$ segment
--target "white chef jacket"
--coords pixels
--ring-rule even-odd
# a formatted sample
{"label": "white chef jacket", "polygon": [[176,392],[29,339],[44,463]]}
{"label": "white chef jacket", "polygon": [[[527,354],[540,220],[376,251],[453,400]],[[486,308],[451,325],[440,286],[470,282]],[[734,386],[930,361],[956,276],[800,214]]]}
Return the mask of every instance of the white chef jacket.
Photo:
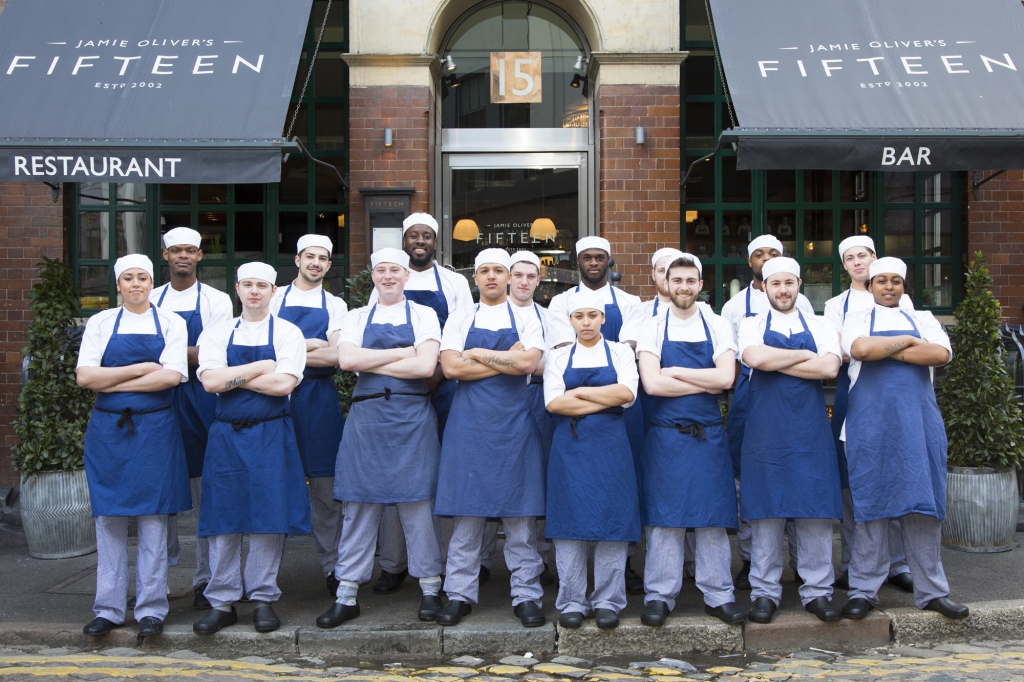
{"label": "white chef jacket", "polygon": [[[822,318],[804,313],[803,317],[816,345],[818,356],[822,357],[830,353],[842,359],[838,334],[831,325]],[[740,357],[747,347],[762,345],[769,312],[763,312],[752,318],[745,318],[741,324],[737,340]],[[799,315],[795,309],[790,315],[771,310],[771,330],[787,336],[804,332]]]}
{"label": "white chef jacket", "polygon": [[[594,347],[589,348],[577,343],[552,350],[545,363],[544,376],[544,396],[546,405],[565,393],[564,374],[572,347],[577,348],[573,357],[573,368],[584,368],[606,367],[608,363],[605,351],[605,345],[603,337]],[[623,407],[632,406],[637,394],[639,378],[633,351],[627,344],[608,342],[614,368],[616,372],[617,382],[629,388],[634,399]]]}
{"label": "white chef jacket", "polygon": [[[871,292],[855,290],[851,288],[839,295],[828,300],[825,305],[824,318],[834,326],[837,332],[841,332],[845,321],[843,308],[849,298],[846,314],[852,316],[858,313],[869,309],[874,306],[874,297]],[[908,310],[913,310],[914,306],[910,298],[904,293],[899,303],[899,307]]]}
{"label": "white chef jacket", "polygon": [[[735,296],[729,299],[723,306],[721,315],[731,323],[738,338],[740,325],[746,317],[746,300],[747,290],[750,289],[750,302],[751,312],[756,315],[771,309],[767,294],[763,291],[752,289],[748,286],[742,290]],[[814,316],[815,312],[809,300],[802,293],[798,295],[796,307],[807,317]]]}
{"label": "white chef jacket", "polygon": [[[931,312],[901,308],[892,308],[876,305],[855,315],[848,314],[842,332],[842,349],[849,356],[853,343],[856,339],[869,336],[871,312],[875,311],[874,331],[905,331],[909,333],[913,328],[910,321],[901,312],[905,313],[912,319],[922,339],[930,343],[938,344],[950,351],[950,360],[952,356],[951,344],[947,334],[941,325]],[[848,372],[851,390],[856,381],[863,362],[851,358]]]}
{"label": "white chef jacket", "polygon": [[549,334],[550,320],[550,311],[534,302],[529,306],[521,307],[514,304],[510,297],[509,302],[513,305],[513,310],[517,316],[528,316],[538,320],[538,314],[545,340]]}
{"label": "white chef jacket", "polygon": [[713,349],[713,359],[717,360],[723,353],[730,350],[736,352],[737,348],[734,340],[732,326],[727,320],[707,309],[701,308],[687,320],[683,320],[670,313],[666,315],[660,314],[663,306],[666,310],[671,309],[671,304],[659,306],[659,316],[645,319],[641,326],[637,343],[637,353],[647,351],[660,359],[666,324],[668,325],[668,337],[671,342],[703,342],[707,340],[701,318],[706,322],[710,333]]}
{"label": "white chef jacket", "polygon": [[[409,268],[410,276],[404,287],[405,291],[437,291],[437,283],[435,275],[435,267],[440,278],[442,290],[448,305],[449,318],[457,310],[465,308],[472,308],[474,304],[468,280],[465,276],[447,269],[435,261],[433,267],[421,273]],[[378,301],[378,295],[375,287],[368,300],[369,305]]]}
{"label": "white chef jacket", "polygon": [[241,346],[258,346],[268,344],[269,320],[274,317],[274,336],[273,343],[276,355],[275,373],[294,375],[301,383],[306,362],[306,342],[297,325],[268,314],[261,322],[248,322],[239,317],[221,323],[213,327],[205,329],[199,339],[199,365],[196,376],[201,377],[203,370],[227,368],[227,346],[233,332],[233,344]]}
{"label": "white chef jacket", "polygon": [[[288,291],[287,298],[287,306],[294,307],[321,308],[324,302],[322,285],[306,291],[302,290],[295,286],[288,290],[288,285],[278,286],[271,301],[270,310],[272,314],[278,315],[285,300],[285,292]],[[348,306],[342,298],[326,293],[326,304],[329,318],[327,333],[328,337],[340,328],[342,319],[348,311]]]}
{"label": "white chef jacket", "polygon": [[475,307],[458,309],[448,320],[442,333],[440,351],[453,350],[460,352],[465,350],[466,338],[475,318],[477,328],[494,331],[511,328],[512,321],[509,316],[508,306],[512,308],[519,339],[527,349],[539,349],[543,351],[546,347],[540,321],[533,315],[515,315],[515,306],[507,301],[493,307],[481,302],[478,311]]}
{"label": "white chef jacket", "polygon": [[[187,327],[183,319],[175,313],[164,309],[156,308],[161,330],[166,345],[160,356],[159,361],[163,368],[179,372],[183,377],[182,381],[188,381],[187,344],[188,336]],[[77,367],[101,367],[103,354],[111,337],[118,314],[122,307],[100,311],[88,319],[80,348]],[[124,308],[118,330],[118,334],[155,334],[156,330],[151,309],[138,316]]]}
{"label": "white chef jacket", "polygon": [[[378,303],[368,305],[351,311],[342,319],[338,343],[347,342],[362,348],[367,323],[371,312],[374,308],[372,324],[404,325],[406,321],[406,298],[400,302],[389,306]],[[418,347],[423,343],[430,340],[441,342],[441,331],[436,313],[432,308],[409,301],[409,316],[414,336],[414,347]]]}
{"label": "white chef jacket", "polygon": [[165,290],[167,292],[160,307],[165,310],[175,312],[179,311],[186,312],[195,310],[196,302],[198,295],[200,306],[200,317],[204,329],[233,317],[233,305],[231,296],[204,283],[200,288],[198,280],[195,284],[183,291],[177,291],[168,283],[152,290],[149,298],[152,305],[157,305]]}
{"label": "white chef jacket", "polygon": [[[552,348],[560,344],[574,342],[577,336],[570,323],[568,309],[570,297],[576,292],[575,286],[557,295],[551,300],[548,309],[550,315],[548,347]],[[643,319],[643,303],[640,298],[616,287],[614,294],[622,320],[619,336],[619,342],[635,341],[639,326]],[[611,305],[613,301],[611,285],[607,284],[595,292],[601,297],[606,305]]]}

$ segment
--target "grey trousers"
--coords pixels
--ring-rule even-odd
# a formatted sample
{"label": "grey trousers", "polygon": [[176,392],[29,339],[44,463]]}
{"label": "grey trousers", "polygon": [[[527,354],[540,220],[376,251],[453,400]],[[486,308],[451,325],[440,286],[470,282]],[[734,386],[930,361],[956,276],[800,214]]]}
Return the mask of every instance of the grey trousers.
{"label": "grey trousers", "polygon": [[[924,608],[932,599],[949,596],[949,588],[941,562],[941,522],[934,517],[918,514],[909,514],[900,518],[898,523],[914,583],[914,601],[918,608]],[[891,521],[884,520],[857,522],[855,526],[852,557],[849,575],[850,584],[849,597],[866,599],[873,604],[878,604],[878,592],[889,573],[890,548],[889,537],[893,531]]]}
{"label": "grey trousers", "polygon": [[[645,604],[655,601],[664,601],[671,610],[682,587],[686,543],[688,534],[685,529],[677,528],[651,527],[647,529],[647,550],[644,576]],[[713,608],[735,601],[731,571],[731,549],[726,530],[721,528],[698,528],[692,530],[695,539],[696,583],[703,594],[705,603]]]}
{"label": "grey trousers", "polygon": [[[738,553],[743,561],[751,562],[751,527],[748,522],[739,517],[740,501],[740,479],[734,479],[736,487],[738,516],[737,541]],[[792,570],[797,571],[798,548],[795,539],[795,527],[792,519],[788,519],[785,528],[790,557],[789,565]]]}
{"label": "grey trousers", "polygon": [[[394,575],[408,569],[408,558],[406,542],[395,506],[387,505],[381,524],[379,536],[380,550],[378,559],[382,569]],[[485,528],[484,547],[481,553],[481,565],[489,569],[493,566],[493,557],[496,547],[498,528],[498,522],[488,521]],[[450,517],[434,517],[435,533],[439,543],[443,561],[447,562],[447,553],[454,523]]]}
{"label": "grey trousers", "polygon": [[[627,604],[625,585],[626,542],[591,542],[562,539],[555,539],[559,587],[555,607],[561,612],[576,612],[587,616],[592,609],[609,609],[619,613]],[[594,591],[586,596],[589,547],[594,544]]]}
{"label": "grey trousers", "polygon": [[[852,495],[850,489],[842,489],[843,507],[843,517],[840,528],[841,542],[841,563],[838,572],[843,573],[848,571],[852,555],[853,539],[855,530],[854,511]],[[894,577],[901,574],[910,572],[904,547],[902,530],[899,519],[890,519],[889,544],[890,557],[889,568],[889,577]]]}
{"label": "grey trousers", "polygon": [[[797,570],[805,582],[799,588],[800,599],[805,605],[817,597],[832,595],[834,576],[832,561],[832,519],[793,519],[798,559]],[[752,537],[751,567],[750,576],[752,601],[760,597],[768,597],[778,606],[782,595],[781,576],[783,567],[781,543],[787,519],[760,519],[751,521]]]}
{"label": "grey trousers", "polygon": [[[209,553],[209,546],[208,537],[196,537],[196,568],[191,584],[195,587],[208,583],[210,578]],[[168,554],[168,565],[173,567],[177,565],[180,559],[180,545],[178,533],[177,515],[168,515],[168,536],[167,540]],[[190,478],[190,488],[193,511],[197,520],[199,517],[201,506],[202,477]]]}
{"label": "grey trousers", "polygon": [[311,504],[311,531],[315,541],[319,560],[323,574],[328,577],[333,571],[338,558],[338,545],[342,532],[343,515],[341,502],[336,501],[333,496],[334,477],[318,477],[308,479],[308,486]]}
{"label": "grey trousers", "polygon": [[[97,543],[97,577],[96,594],[93,610],[95,615],[121,625],[126,619],[129,575],[128,536],[129,517],[97,516],[95,520]],[[138,544],[136,563],[136,605],[134,609],[135,620],[140,621],[146,617],[155,617],[162,621],[170,610],[167,596],[167,515],[137,516]]]}
{"label": "grey trousers", "polygon": [[[536,522],[535,517],[510,517],[502,519],[505,530],[504,556],[511,575],[510,583],[513,606],[531,600],[539,606],[544,593],[538,578],[543,571],[543,562],[537,549]],[[484,548],[486,519],[481,517],[455,517],[453,532],[448,552],[446,576],[444,588],[448,598],[477,604],[479,588],[479,570],[481,563],[481,553]]]}
{"label": "grey trousers", "polygon": [[[277,577],[283,555],[286,534],[249,534],[249,548],[244,573],[244,593],[251,601],[277,602],[282,593],[277,584]],[[243,597],[243,577],[241,565],[242,534],[210,536],[211,579],[204,593],[214,608],[229,607]]]}
{"label": "grey trousers", "polygon": [[372,576],[375,545],[380,523],[386,508],[395,509],[400,521],[400,530],[404,531],[405,542],[411,550],[409,564],[410,574],[416,578],[439,577],[443,567],[432,514],[432,500],[402,503],[392,507],[381,504],[347,502],[344,525],[337,551],[338,560],[334,572],[336,579],[362,584],[370,580]]}
{"label": "grey trousers", "polygon": [[[550,568],[556,566],[555,561],[555,545],[553,541],[548,541],[545,536],[545,531],[546,527],[544,518],[537,518],[537,526],[538,550],[541,555],[543,562]],[[496,533],[495,535],[495,545],[496,543]]]}

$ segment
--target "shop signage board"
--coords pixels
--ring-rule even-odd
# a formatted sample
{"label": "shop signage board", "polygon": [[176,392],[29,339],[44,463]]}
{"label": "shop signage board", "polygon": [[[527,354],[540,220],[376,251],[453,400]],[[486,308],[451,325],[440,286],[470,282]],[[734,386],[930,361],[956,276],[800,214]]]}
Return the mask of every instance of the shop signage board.
{"label": "shop signage board", "polygon": [[491,103],[496,104],[529,103],[542,103],[542,53],[538,51],[529,52],[490,52],[491,94]]}

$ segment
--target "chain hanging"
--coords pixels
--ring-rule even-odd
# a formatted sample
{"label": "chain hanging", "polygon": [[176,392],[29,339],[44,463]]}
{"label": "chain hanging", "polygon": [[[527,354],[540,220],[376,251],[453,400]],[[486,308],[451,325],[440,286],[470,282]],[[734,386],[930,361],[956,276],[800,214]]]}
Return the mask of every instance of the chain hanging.
{"label": "chain hanging", "polygon": [[309,66],[302,89],[288,128],[285,138],[290,139],[304,98],[307,91],[309,81],[315,66],[315,62],[324,33],[332,4],[332,0],[328,0],[323,20],[312,57],[309,62]]}
{"label": "chain hanging", "polygon": [[723,68],[719,53],[717,39],[711,15],[709,0],[704,2],[712,40],[715,60],[720,77],[723,92],[727,106],[732,128],[736,128],[737,124],[726,82]]}

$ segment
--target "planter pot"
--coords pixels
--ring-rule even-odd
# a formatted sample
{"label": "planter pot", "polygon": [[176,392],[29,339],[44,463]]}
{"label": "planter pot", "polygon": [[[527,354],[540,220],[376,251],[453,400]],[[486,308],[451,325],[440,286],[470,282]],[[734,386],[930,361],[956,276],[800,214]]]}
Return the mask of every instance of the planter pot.
{"label": "planter pot", "polygon": [[946,517],[942,527],[943,545],[951,549],[969,552],[1003,552],[1013,549],[1018,509],[1018,490],[1016,472],[1013,467],[1001,469],[948,467]]}
{"label": "planter pot", "polygon": [[21,477],[21,514],[30,556],[41,559],[60,559],[84,555],[96,551],[95,523],[92,517],[91,502],[84,468],[72,471],[45,472]]}

